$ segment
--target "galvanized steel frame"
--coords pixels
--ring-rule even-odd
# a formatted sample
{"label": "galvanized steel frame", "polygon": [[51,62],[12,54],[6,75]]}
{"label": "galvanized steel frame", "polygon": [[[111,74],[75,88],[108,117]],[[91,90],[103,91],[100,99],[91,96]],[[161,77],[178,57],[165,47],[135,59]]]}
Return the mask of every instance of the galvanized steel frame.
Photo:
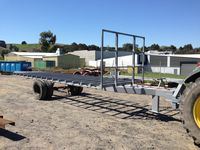
{"label": "galvanized steel frame", "polygon": [[103,89],[104,80],[103,79],[103,75],[104,67],[103,63],[104,57],[104,39],[105,33],[110,33],[115,34],[115,86],[119,85],[118,84],[118,68],[119,70],[118,63],[118,36],[121,35],[132,37],[133,42],[132,45],[133,45],[132,54],[132,84],[134,84],[135,78],[134,67],[135,69],[135,55],[136,39],[138,38],[143,40],[142,52],[142,82],[144,82],[144,69],[145,53],[144,55],[145,49],[145,37],[136,35],[130,34],[119,32],[114,31],[110,30],[103,29],[102,31],[101,40],[101,66],[100,64],[101,72],[101,88]]}

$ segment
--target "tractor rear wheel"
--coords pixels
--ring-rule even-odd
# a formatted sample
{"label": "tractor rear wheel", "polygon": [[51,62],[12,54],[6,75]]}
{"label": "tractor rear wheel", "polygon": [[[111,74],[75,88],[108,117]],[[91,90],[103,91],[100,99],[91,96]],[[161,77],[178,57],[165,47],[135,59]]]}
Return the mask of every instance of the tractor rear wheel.
{"label": "tractor rear wheel", "polygon": [[200,146],[200,80],[190,84],[185,90],[181,100],[181,110],[182,118],[184,126],[191,137],[193,137],[194,141],[196,145]]}

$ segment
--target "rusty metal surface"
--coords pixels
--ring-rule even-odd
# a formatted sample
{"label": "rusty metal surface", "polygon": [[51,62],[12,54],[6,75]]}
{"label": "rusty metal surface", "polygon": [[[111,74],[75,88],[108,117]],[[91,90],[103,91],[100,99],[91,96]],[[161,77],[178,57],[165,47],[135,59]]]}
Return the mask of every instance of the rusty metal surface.
{"label": "rusty metal surface", "polygon": [[3,118],[3,116],[0,116],[0,128],[6,129],[5,128],[5,126],[9,124],[9,125],[13,125],[14,127],[15,123],[15,122],[8,120]]}

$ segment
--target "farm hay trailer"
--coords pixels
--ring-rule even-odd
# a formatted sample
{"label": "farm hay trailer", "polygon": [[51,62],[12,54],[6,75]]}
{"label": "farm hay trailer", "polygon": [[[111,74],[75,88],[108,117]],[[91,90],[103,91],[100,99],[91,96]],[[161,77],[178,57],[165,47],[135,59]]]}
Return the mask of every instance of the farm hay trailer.
{"label": "farm hay trailer", "polygon": [[[136,82],[134,70],[135,66],[135,57],[136,39],[138,38],[143,41],[143,46],[141,54],[143,58],[142,61],[142,82],[144,83],[144,60],[145,56],[144,52],[145,46],[145,37],[141,36],[106,30],[102,29],[101,48],[101,55],[100,76],[83,76],[79,74],[69,74],[46,72],[14,72],[15,75],[24,76],[22,77],[32,78],[36,79],[33,85],[33,89],[37,99],[42,100],[47,100],[51,98],[53,94],[55,88],[53,83],[59,83],[64,85],[68,90],[71,95],[76,95],[81,94],[84,87],[88,88],[92,88],[106,91],[110,91],[122,93],[135,94],[152,95],[152,111],[159,114],[159,107],[160,97],[164,97],[166,101],[169,101],[174,109],[180,108],[180,110],[184,127],[192,138],[193,138],[196,145],[200,146],[200,71],[195,71],[183,81],[177,84],[176,87],[170,88],[158,87],[152,86],[148,86],[144,84],[135,84],[135,80]],[[118,41],[119,35],[127,36],[133,38],[132,63],[132,78],[118,78],[118,72],[121,66],[118,66]],[[104,43],[104,39],[105,33],[110,33],[115,35],[115,68],[114,66],[115,72],[114,77],[105,77],[103,73],[105,68],[104,63],[104,50],[105,52]]]}

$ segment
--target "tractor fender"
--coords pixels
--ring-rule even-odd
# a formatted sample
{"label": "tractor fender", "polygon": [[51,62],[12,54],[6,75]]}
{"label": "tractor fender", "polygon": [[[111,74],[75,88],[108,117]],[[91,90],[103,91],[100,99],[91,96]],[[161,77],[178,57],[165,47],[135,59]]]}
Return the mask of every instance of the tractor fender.
{"label": "tractor fender", "polygon": [[184,83],[196,82],[194,81],[198,78],[200,78],[200,70],[199,69],[194,71],[190,74],[190,75],[185,78]]}

